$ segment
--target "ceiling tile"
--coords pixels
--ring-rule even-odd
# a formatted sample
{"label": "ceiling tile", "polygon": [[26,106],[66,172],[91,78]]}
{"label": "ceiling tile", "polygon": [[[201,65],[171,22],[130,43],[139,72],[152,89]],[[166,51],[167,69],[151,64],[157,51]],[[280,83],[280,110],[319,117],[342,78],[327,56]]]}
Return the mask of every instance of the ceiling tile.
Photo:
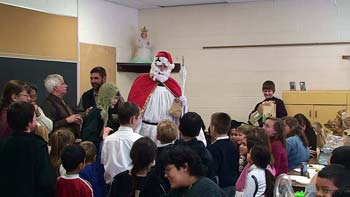
{"label": "ceiling tile", "polygon": [[244,2],[261,1],[266,1],[264,0],[104,0],[107,1],[111,2],[124,6],[139,9],[162,8],[161,7],[183,6],[194,5],[210,4],[223,3],[240,3]]}

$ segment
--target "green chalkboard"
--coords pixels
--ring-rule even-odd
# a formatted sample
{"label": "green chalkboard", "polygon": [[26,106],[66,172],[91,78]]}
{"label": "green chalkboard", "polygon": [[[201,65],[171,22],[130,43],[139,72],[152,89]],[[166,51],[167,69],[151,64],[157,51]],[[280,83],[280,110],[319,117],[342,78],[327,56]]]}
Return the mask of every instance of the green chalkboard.
{"label": "green chalkboard", "polygon": [[30,82],[38,87],[38,104],[40,105],[43,100],[48,94],[44,86],[44,80],[47,75],[54,74],[59,74],[63,76],[65,82],[68,86],[67,93],[64,98],[71,106],[75,106],[77,102],[77,63],[68,62],[50,61],[43,60],[23,59],[16,58],[0,57],[0,77],[1,93],[5,83],[10,80],[14,79],[21,80],[26,82]]}

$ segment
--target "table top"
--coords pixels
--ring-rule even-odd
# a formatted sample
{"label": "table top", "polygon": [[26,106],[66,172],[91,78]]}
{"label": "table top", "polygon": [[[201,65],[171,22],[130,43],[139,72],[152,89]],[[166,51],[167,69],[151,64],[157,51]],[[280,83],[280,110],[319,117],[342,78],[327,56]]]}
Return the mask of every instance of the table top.
{"label": "table top", "polygon": [[[305,189],[305,187],[309,184],[303,184],[296,181],[292,179],[291,178],[293,189],[296,190],[293,188],[298,188],[297,192],[298,191],[300,191]],[[290,171],[286,174],[290,175],[294,175],[301,176],[300,174],[301,173],[293,170]],[[304,177],[306,177],[305,175]]]}
{"label": "table top", "polygon": [[[295,189],[295,191],[297,191],[304,190],[307,185],[310,185],[307,183],[303,183],[306,181],[311,181],[311,178],[319,171],[324,167],[323,165],[311,164],[309,164],[308,167],[308,176],[301,176],[300,171],[301,170],[300,167],[296,168],[295,169],[288,172],[287,174],[290,175],[292,183],[293,188],[297,188],[298,190]],[[298,182],[294,179],[299,178],[300,178],[301,182]]]}

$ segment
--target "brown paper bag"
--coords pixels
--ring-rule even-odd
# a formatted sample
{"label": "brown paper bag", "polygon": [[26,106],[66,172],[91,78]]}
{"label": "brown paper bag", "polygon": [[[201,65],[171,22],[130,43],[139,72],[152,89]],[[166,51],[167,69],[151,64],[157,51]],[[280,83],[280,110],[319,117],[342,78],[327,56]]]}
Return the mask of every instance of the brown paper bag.
{"label": "brown paper bag", "polygon": [[343,128],[348,129],[350,129],[350,117],[346,117],[343,121]]}
{"label": "brown paper bag", "polygon": [[181,102],[179,98],[175,98],[171,107],[169,111],[170,114],[178,118],[180,118],[182,114],[182,106]]}
{"label": "brown paper bag", "polygon": [[249,122],[253,125],[258,124],[257,122],[261,119],[262,115],[257,111],[253,112],[250,116]]}
{"label": "brown paper bag", "polygon": [[262,106],[262,114],[266,117],[271,117],[275,118],[276,116],[276,105],[274,101],[266,101],[261,104]]}

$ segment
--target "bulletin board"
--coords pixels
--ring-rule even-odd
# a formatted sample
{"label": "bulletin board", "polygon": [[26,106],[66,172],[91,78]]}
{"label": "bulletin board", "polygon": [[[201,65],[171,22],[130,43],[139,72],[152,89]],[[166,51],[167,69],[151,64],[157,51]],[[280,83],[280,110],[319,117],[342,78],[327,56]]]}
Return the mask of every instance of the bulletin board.
{"label": "bulletin board", "polygon": [[78,39],[78,35],[77,18],[51,14],[4,4],[0,4],[0,70],[0,89],[2,89],[4,84],[9,80],[16,79],[32,83],[38,87],[39,105],[48,93],[44,86],[44,80],[48,74],[61,74],[68,86],[68,91],[64,98],[71,105],[76,105],[77,99],[77,83]]}
{"label": "bulletin board", "polygon": [[107,81],[110,82],[116,83],[116,48],[114,47],[104,46],[85,43],[80,43],[80,96],[84,92],[91,88],[90,81],[90,72],[93,67],[97,66],[101,66],[105,68],[107,73]]}
{"label": "bulletin board", "polygon": [[22,8],[3,4],[0,4],[0,53],[9,54],[13,54],[17,57],[23,55],[37,58],[66,60],[73,61],[77,61],[78,53],[77,46],[78,42],[77,25],[77,18],[75,17],[61,16]]}

